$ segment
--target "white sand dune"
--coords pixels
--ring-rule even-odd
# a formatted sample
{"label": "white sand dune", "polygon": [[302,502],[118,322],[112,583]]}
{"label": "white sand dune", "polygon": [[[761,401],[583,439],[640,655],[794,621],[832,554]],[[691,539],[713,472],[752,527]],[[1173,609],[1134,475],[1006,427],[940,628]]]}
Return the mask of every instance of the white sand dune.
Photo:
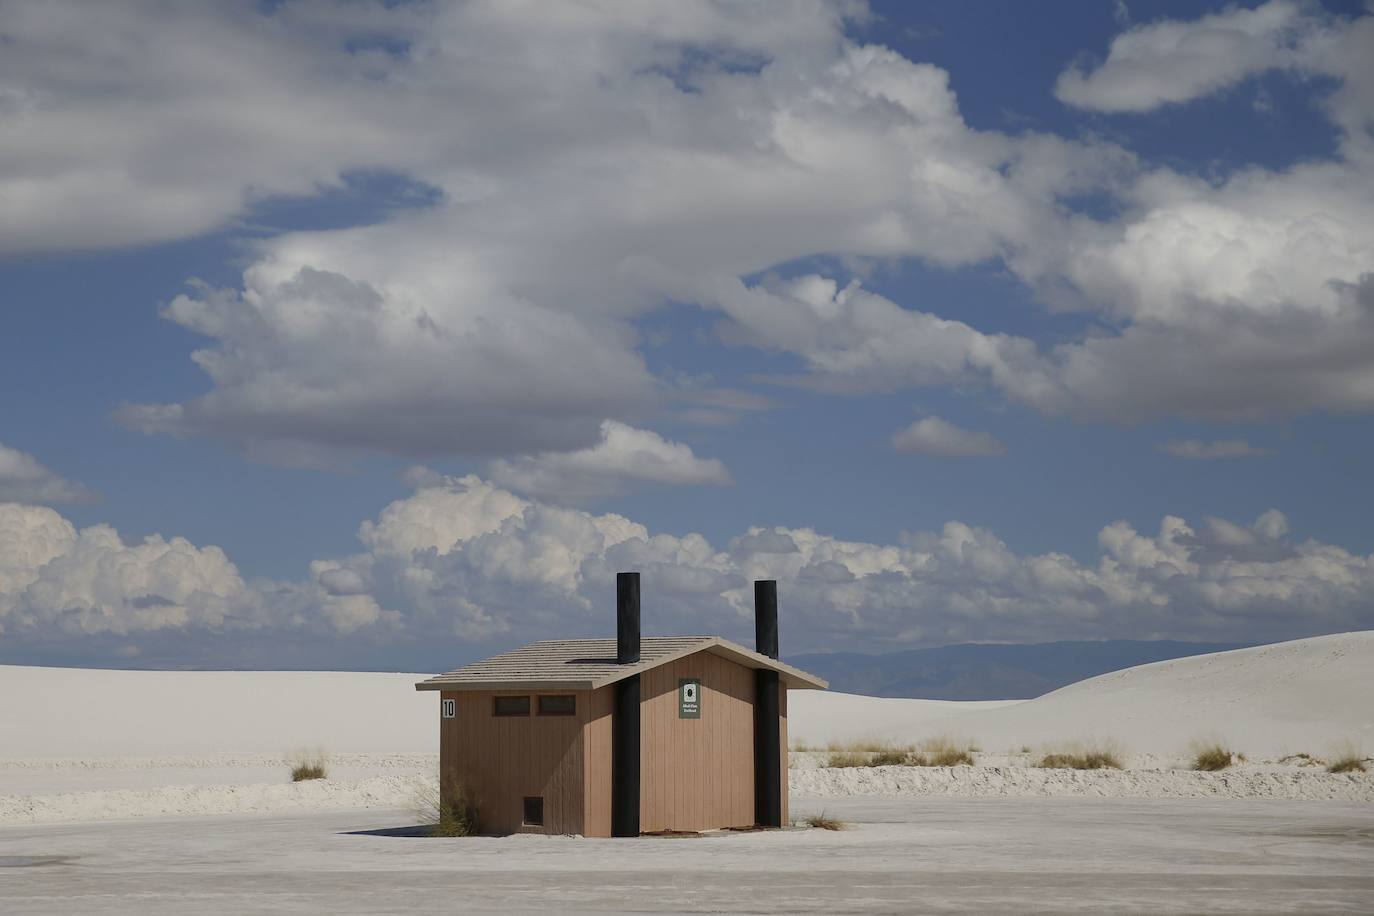
{"label": "white sand dune", "polygon": [[[1362,631],[1145,665],[1083,681],[1032,701],[969,702],[893,699],[804,691],[789,695],[791,737],[815,744],[863,738],[909,742],[940,735],[967,739],[984,749],[979,767],[794,770],[790,775],[796,797],[829,798],[860,795],[1207,797],[1295,798],[1374,803],[1374,774],[1334,776],[1313,768],[1275,767],[1274,758],[1300,750],[1321,755],[1343,741],[1374,751],[1374,633]],[[437,761],[437,701],[412,689],[418,674],[271,672],[142,672],[0,666],[0,822],[27,823],[148,816],[404,806],[434,774]],[[1026,755],[998,753],[1023,746],[1041,748],[1079,741],[1114,740],[1127,754],[1127,772],[1087,774],[1031,769]],[[1216,737],[1251,756],[1254,764],[1219,775],[1179,771],[1175,759],[1193,740]],[[333,755],[332,777],[324,784],[286,784],[285,754],[304,748],[321,748]]]}
{"label": "white sand dune", "polygon": [[1313,638],[1148,664],[1081,681],[1033,700],[1007,704],[952,703],[934,707],[934,701],[886,700],[838,694],[800,692],[789,695],[793,734],[818,743],[876,737],[909,742],[939,734],[968,739],[989,750],[1047,746],[1076,741],[1113,740],[1129,753],[1178,755],[1196,740],[1218,739],[1251,756],[1276,756],[1303,751],[1321,755],[1345,740],[1374,750],[1374,630]]}
{"label": "white sand dune", "polygon": [[322,747],[332,752],[437,753],[437,699],[414,691],[414,684],[430,675],[344,672],[233,672],[123,671],[7,666],[0,666],[0,758],[128,757],[220,753],[285,753],[296,749]]}

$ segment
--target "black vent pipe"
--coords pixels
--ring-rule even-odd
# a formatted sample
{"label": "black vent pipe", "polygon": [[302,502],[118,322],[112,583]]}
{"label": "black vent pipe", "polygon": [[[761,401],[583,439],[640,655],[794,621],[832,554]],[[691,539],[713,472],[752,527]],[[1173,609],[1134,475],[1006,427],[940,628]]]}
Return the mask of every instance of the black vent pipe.
{"label": "black vent pipe", "polygon": [[[767,827],[781,827],[782,768],[780,738],[780,684],[777,670],[756,668],[755,737],[755,812],[757,825]],[[778,659],[777,596],[775,580],[757,580],[755,584],[756,630],[756,646],[758,653],[773,659]]]}
{"label": "black vent pipe", "polygon": [[641,687],[639,674],[615,682],[614,688],[614,703],[612,720],[612,837],[636,837],[640,835],[641,733],[640,701]]}
{"label": "black vent pipe", "polygon": [[[635,674],[615,682],[612,716],[612,837],[637,837],[640,833],[641,748],[640,674]],[[637,664],[641,658],[640,581],[638,572],[621,572],[617,576],[617,664]]]}
{"label": "black vent pipe", "polygon": [[775,660],[779,658],[779,651],[777,609],[777,584],[775,580],[758,580],[754,582],[756,615],[755,621],[756,639],[756,651]]}
{"label": "black vent pipe", "polygon": [[641,650],[640,595],[640,577],[638,572],[622,572],[617,574],[617,664],[636,663],[640,661]]}

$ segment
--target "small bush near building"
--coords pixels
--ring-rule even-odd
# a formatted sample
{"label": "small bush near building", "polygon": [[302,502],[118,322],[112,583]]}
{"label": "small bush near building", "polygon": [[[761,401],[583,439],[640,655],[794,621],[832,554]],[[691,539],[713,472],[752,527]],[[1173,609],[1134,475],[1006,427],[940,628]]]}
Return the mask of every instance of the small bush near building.
{"label": "small bush near building", "polygon": [[468,796],[464,788],[455,782],[447,784],[443,795],[433,833],[436,837],[463,837],[476,835],[479,829],[477,809]]}
{"label": "small bush near building", "polygon": [[823,811],[822,813],[805,817],[803,823],[807,826],[820,829],[834,831],[840,831],[848,829],[849,824],[841,820],[827,816]]}
{"label": "small bush near building", "polygon": [[430,825],[430,834],[435,837],[463,837],[476,835],[479,831],[478,807],[462,785],[456,780],[449,779],[444,782],[442,791],[438,783],[426,783],[418,788],[415,797],[415,813],[422,823]]}

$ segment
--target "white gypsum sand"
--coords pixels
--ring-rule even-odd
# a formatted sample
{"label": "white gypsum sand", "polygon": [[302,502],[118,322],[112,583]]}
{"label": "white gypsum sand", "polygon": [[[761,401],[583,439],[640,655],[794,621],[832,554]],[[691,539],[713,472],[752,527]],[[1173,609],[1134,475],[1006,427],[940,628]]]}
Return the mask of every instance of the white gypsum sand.
{"label": "white gypsum sand", "polygon": [[[982,748],[973,767],[816,769],[824,755],[796,753],[790,779],[794,798],[938,796],[980,797],[1089,796],[1144,798],[1218,797],[1336,799],[1362,804],[1374,801],[1374,774],[1334,774],[1277,759],[1299,750],[1322,757],[1344,740],[1374,752],[1374,632],[1323,637],[1147,665],[1087,680],[1031,701],[961,703],[799,691],[789,694],[790,736],[814,746],[863,739],[910,743],[945,735]],[[0,666],[0,824],[155,816],[410,807],[437,770],[437,702],[412,688],[423,675],[325,672],[134,672]],[[1043,771],[1030,765],[1041,750],[1110,739],[1119,745],[1128,769],[1122,772]],[[1180,770],[1189,742],[1214,737],[1249,755],[1250,762],[1215,775]],[[287,783],[290,752],[318,748],[329,757],[329,779],[296,784]]]}
{"label": "white gypsum sand", "polygon": [[285,753],[296,749],[321,747],[330,752],[437,753],[436,701],[414,691],[414,683],[430,675],[353,672],[138,671],[0,666],[0,757],[77,758],[179,756],[213,753]]}
{"label": "white gypsum sand", "polygon": [[953,704],[916,700],[889,700],[805,691],[789,693],[789,730],[813,744],[871,739],[907,743],[942,735],[974,743],[988,751],[1062,746],[1067,743],[1113,741],[1129,754],[1184,755],[1194,741],[1215,739],[1253,757],[1276,757],[1299,752],[1323,755],[1345,739],[1374,753],[1374,630],[1312,638],[1142,665],[1078,682],[1032,700],[1003,704]]}
{"label": "white gypsum sand", "polygon": [[1367,838],[1374,829],[1374,808],[1327,802],[1242,800],[1010,799],[883,798],[797,801],[796,815],[822,813],[853,825],[845,831],[798,830],[737,833],[701,839],[575,839],[542,836],[426,838],[415,835],[409,809],[285,814],[271,818],[231,817],[0,827],[0,859],[22,864],[0,872],[0,909],[32,916],[89,911],[157,916],[259,913],[359,914],[424,912],[437,906],[465,913],[527,914],[636,912],[903,913],[1364,913],[1374,893]]}

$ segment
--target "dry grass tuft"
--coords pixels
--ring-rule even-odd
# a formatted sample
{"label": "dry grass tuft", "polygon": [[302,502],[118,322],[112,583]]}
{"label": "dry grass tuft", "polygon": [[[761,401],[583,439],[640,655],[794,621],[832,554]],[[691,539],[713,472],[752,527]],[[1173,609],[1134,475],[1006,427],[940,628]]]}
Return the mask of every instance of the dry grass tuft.
{"label": "dry grass tuft", "polygon": [[948,738],[932,738],[913,746],[893,745],[870,741],[855,742],[849,745],[832,744],[825,763],[826,767],[837,768],[875,766],[945,766],[974,765],[975,761],[969,749]]}
{"label": "dry grass tuft", "polygon": [[1341,758],[1330,763],[1327,768],[1328,772],[1335,773],[1367,772],[1366,759],[1358,757],[1351,756]]}
{"label": "dry grass tuft", "polygon": [[1042,768],[1088,770],[1105,769],[1123,769],[1120,753],[1111,743],[1100,742],[1094,745],[1049,752],[1043,755],[1035,766]]}
{"label": "dry grass tuft", "polygon": [[1344,773],[1367,772],[1367,764],[1371,760],[1364,755],[1363,750],[1355,746],[1353,742],[1347,741],[1334,750],[1331,756],[1331,761],[1326,768],[1329,773]]}
{"label": "dry grass tuft", "polygon": [[949,767],[963,765],[973,766],[975,762],[971,752],[972,748],[965,748],[946,738],[934,738],[922,743],[918,752],[912,755],[914,765],[923,766],[936,766]]}
{"label": "dry grass tuft", "polygon": [[803,819],[802,823],[809,827],[833,831],[842,831],[848,829],[850,825],[846,822],[835,818],[831,818],[823,812],[819,814],[809,816]]}
{"label": "dry grass tuft", "polygon": [[291,768],[291,776],[292,782],[297,782],[328,778],[327,758],[323,751],[302,751],[294,753],[288,761]]}
{"label": "dry grass tuft", "polygon": [[1208,743],[1199,746],[1195,749],[1191,766],[1192,770],[1214,772],[1228,768],[1237,762],[1237,755],[1232,751],[1219,743]]}
{"label": "dry grass tuft", "polygon": [[898,748],[889,748],[871,753],[867,762],[867,766],[880,766],[907,765],[910,758],[910,751]]}
{"label": "dry grass tuft", "polygon": [[858,751],[832,751],[826,758],[825,766],[832,768],[861,767],[870,766],[870,753]]}
{"label": "dry grass tuft", "polygon": [[479,828],[478,808],[461,784],[454,779],[444,780],[442,790],[437,783],[423,785],[416,792],[416,815],[424,824],[431,824],[431,835],[437,837],[463,837],[477,835]]}

